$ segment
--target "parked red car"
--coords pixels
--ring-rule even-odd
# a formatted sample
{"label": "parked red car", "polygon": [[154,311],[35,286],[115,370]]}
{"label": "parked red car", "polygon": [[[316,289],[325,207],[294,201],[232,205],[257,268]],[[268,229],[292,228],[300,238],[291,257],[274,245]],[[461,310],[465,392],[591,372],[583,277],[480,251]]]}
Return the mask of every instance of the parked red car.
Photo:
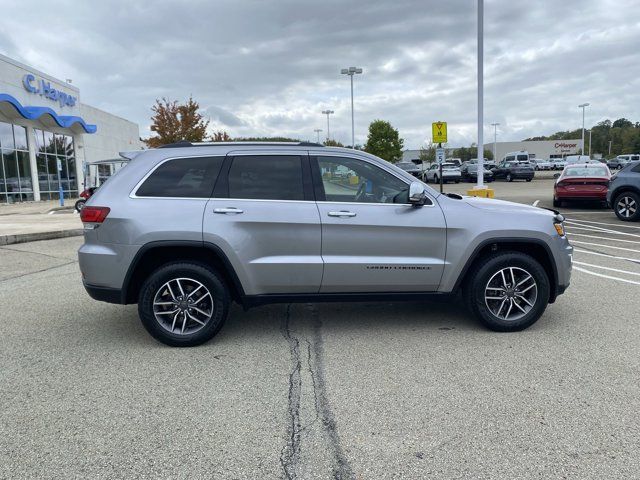
{"label": "parked red car", "polygon": [[554,188],[553,206],[558,207],[562,206],[563,201],[573,201],[577,200],[590,201],[599,201],[606,207],[606,197],[611,176],[609,169],[606,165],[599,162],[573,164],[566,166],[561,174],[557,179]]}

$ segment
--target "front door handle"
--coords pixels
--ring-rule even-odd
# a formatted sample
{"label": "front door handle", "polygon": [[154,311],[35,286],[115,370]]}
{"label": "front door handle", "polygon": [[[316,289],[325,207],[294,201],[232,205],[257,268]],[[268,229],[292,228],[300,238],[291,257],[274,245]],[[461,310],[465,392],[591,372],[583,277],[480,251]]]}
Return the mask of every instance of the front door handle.
{"label": "front door handle", "polygon": [[330,211],[329,213],[328,211],[328,216],[333,217],[355,217],[356,213],[355,212],[345,211]]}
{"label": "front door handle", "polygon": [[240,214],[244,211],[240,209],[235,207],[221,207],[219,208],[214,208],[213,212],[217,214]]}

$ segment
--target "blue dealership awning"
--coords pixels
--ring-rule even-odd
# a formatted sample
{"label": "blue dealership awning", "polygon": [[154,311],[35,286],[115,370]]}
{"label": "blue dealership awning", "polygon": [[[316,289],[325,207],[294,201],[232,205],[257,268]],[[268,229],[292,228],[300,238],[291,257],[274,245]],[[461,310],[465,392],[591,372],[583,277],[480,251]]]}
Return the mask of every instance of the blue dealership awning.
{"label": "blue dealership awning", "polygon": [[75,129],[80,128],[86,133],[92,134],[97,131],[97,126],[92,124],[87,124],[80,116],[69,116],[59,115],[52,109],[48,107],[36,106],[24,106],[15,98],[9,94],[0,93],[0,109],[5,106],[9,105],[22,117],[29,120],[38,120],[44,116],[50,118],[59,126],[63,128]]}

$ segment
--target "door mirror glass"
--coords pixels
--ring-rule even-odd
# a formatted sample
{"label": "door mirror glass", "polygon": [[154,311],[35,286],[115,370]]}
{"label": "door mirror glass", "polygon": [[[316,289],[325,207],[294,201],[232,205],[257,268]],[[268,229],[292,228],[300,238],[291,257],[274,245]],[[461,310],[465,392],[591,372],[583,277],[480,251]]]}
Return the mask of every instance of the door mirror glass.
{"label": "door mirror glass", "polygon": [[416,181],[411,183],[409,189],[409,203],[416,205],[423,205],[425,202],[426,196],[425,192],[424,187],[421,183]]}

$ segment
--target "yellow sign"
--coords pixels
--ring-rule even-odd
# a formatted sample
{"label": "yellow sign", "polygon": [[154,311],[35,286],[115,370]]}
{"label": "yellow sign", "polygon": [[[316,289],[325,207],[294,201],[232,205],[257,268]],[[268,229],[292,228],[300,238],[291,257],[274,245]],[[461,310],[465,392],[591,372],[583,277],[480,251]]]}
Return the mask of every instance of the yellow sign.
{"label": "yellow sign", "polygon": [[447,143],[447,122],[433,122],[432,125],[432,143]]}

